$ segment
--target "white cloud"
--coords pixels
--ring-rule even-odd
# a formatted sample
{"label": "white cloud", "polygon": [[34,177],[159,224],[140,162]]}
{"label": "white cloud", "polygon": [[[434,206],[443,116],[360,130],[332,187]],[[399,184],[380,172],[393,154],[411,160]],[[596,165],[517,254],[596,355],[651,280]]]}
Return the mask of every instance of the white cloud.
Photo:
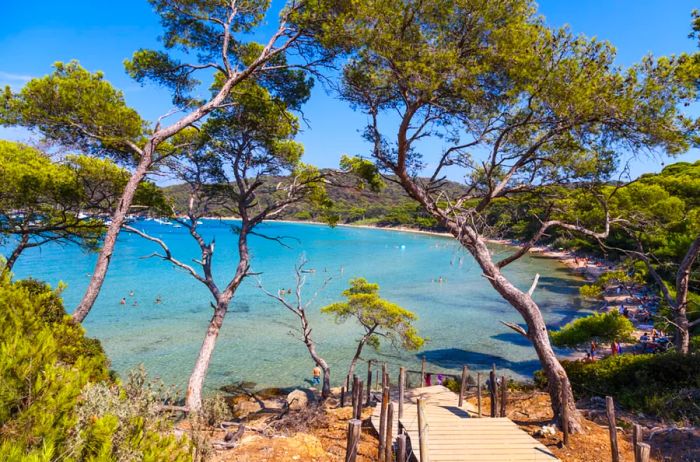
{"label": "white cloud", "polygon": [[26,82],[32,79],[34,76],[5,72],[0,70],[0,80],[9,81],[22,82]]}

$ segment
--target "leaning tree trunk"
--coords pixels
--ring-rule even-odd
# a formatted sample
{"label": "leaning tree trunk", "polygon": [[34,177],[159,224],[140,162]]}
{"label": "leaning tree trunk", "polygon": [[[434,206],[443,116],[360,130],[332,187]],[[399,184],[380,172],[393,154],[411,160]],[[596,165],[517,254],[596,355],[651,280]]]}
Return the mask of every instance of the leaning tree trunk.
{"label": "leaning tree trunk", "polygon": [[29,241],[29,234],[25,233],[22,236],[17,246],[13,251],[6,261],[4,270],[11,271],[13,267],[20,255],[27,246]]}
{"label": "leaning tree trunk", "polygon": [[190,412],[197,412],[201,410],[202,404],[202,393],[204,382],[219,333],[229,306],[229,300],[222,300],[217,302],[215,310],[210,322],[191,375],[189,379],[186,396],[186,405]]}
{"label": "leaning tree trunk", "polygon": [[308,350],[312,358],[317,366],[320,367],[323,373],[323,379],[322,390],[321,395],[322,399],[327,399],[330,395],[330,368],[327,362],[321,357],[317,353],[315,349],[315,344],[312,342],[305,342]]}
{"label": "leaning tree trunk", "polygon": [[89,284],[83,297],[72,316],[73,321],[82,323],[92,308],[98,296],[105,279],[119,233],[132,204],[137,188],[145,176],[151,163],[151,143],[145,150],[135,171],[128,181],[123,192],[118,205],[111,218],[111,223],[108,229]]}
{"label": "leaning tree trunk", "polygon": [[[250,265],[250,255],[248,250],[247,237],[249,229],[245,218],[239,234],[238,243],[239,260],[235,274],[223,292],[219,292],[209,272],[207,277],[208,287],[216,299],[216,306],[199,353],[189,380],[186,395],[186,406],[190,412],[199,412],[202,407],[202,394],[204,382],[219,333],[230,303],[239,285],[247,275]],[[211,264],[211,254],[208,258],[208,264]]]}
{"label": "leaning tree trunk", "polygon": [[[499,268],[493,263],[490,252],[483,239],[472,230],[469,243],[465,246],[474,257],[488,280],[500,295],[506,300],[521,314],[527,325],[527,336],[532,343],[548,381],[548,388],[551,404],[555,419],[562,428],[567,425],[571,433],[580,432],[582,428],[579,415],[576,408],[570,383],[566,372],[556,357],[550,342],[546,324],[539,308],[530,295],[518,289],[503,276]],[[562,409],[565,405],[568,410],[568,422],[564,422]],[[461,241],[463,237],[461,229],[455,236]],[[449,229],[457,231],[454,224]]]}
{"label": "leaning tree trunk", "polygon": [[301,320],[303,336],[303,340],[315,364],[320,367],[323,373],[323,382],[321,396],[324,400],[330,397],[331,392],[330,387],[330,368],[327,362],[320,356],[316,350],[316,346],[311,336],[311,329],[309,325],[305,310],[300,308],[298,312]]}
{"label": "leaning tree trunk", "polygon": [[234,85],[235,85],[250,74],[245,72],[236,73],[236,78],[229,78],[221,87],[216,95],[205,104],[199,107],[171,125],[156,131],[140,153],[140,159],[136,169],[128,181],[117,208],[111,218],[112,222],[107,231],[91,280],[81,301],[72,316],[74,321],[82,322],[89,313],[97,298],[103,284],[118,236],[127,214],[131,206],[138,186],[145,177],[153,161],[155,151],[160,143],[201,119],[217,108],[227,97]]}
{"label": "leaning tree trunk", "polygon": [[363,336],[358,343],[358,345],[354,356],[351,361],[348,373],[348,377],[351,382],[357,362],[359,359],[363,348],[369,338],[373,334],[374,330],[373,328],[372,330],[364,335]]}
{"label": "leaning tree trunk", "polygon": [[[491,254],[484,240],[477,231],[467,223],[446,216],[422,188],[416,185],[404,168],[395,171],[403,187],[409,195],[417,201],[450,232],[475,259],[481,268],[484,275],[499,294],[513,306],[522,316],[528,327],[527,337],[532,342],[542,367],[548,379],[548,385],[551,404],[555,420],[561,425],[567,425],[572,433],[582,431],[579,414],[576,410],[573,394],[566,372],[557,359],[551,346],[545,322],[538,306],[529,294],[518,289],[503,276],[497,265],[493,262]],[[563,416],[562,410],[565,405],[568,410],[568,422],[562,422]]]}

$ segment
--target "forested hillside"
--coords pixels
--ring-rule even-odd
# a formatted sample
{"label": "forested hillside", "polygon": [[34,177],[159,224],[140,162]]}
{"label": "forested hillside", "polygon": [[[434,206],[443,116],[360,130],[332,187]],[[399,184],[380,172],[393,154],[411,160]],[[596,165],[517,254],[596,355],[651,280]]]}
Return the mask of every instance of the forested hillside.
{"label": "forested hillside", "polygon": [[[323,221],[327,215],[339,223],[370,224],[381,226],[408,226],[423,229],[439,229],[436,221],[430,217],[413,201],[408,197],[402,188],[393,182],[387,181],[380,192],[374,192],[368,188],[359,188],[351,179],[333,175],[333,180],[326,185],[327,192],[332,204],[329,210],[321,210],[306,202],[297,203],[284,210],[277,218],[281,219],[311,221]],[[182,184],[164,188],[166,196],[172,200],[176,212],[180,213],[186,209],[188,202],[188,185]],[[228,216],[232,215],[227,206],[233,206],[233,199],[230,204],[222,204],[211,208],[212,216]],[[463,188],[456,182],[445,182],[444,187],[450,196],[454,196]],[[282,177],[269,177],[266,181],[271,184],[280,182]]]}

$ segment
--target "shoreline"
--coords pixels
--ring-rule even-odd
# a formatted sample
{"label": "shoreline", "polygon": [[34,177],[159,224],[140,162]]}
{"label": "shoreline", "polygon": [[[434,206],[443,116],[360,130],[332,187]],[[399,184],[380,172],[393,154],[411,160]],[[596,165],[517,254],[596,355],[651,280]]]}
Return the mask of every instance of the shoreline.
{"label": "shoreline", "polygon": [[[550,249],[545,246],[536,246],[529,249],[528,253],[537,254],[543,257],[557,260],[570,269],[577,275],[589,280],[597,278],[603,271],[597,270],[595,265],[591,268],[576,263],[577,258],[571,251]],[[424,235],[447,238],[454,238],[449,232],[428,231],[402,226],[381,226],[361,224],[340,223],[334,226],[340,227],[376,230],[392,232],[400,232]],[[273,219],[265,222],[270,223],[278,222],[281,223],[317,225],[328,226],[328,223],[306,220]],[[486,241],[491,244],[495,244],[510,247],[518,247],[518,245],[507,239],[488,239],[487,237]],[[206,217],[203,219],[220,220],[239,220],[239,217]]]}
{"label": "shoreline", "polygon": [[[573,251],[562,249],[555,249],[541,245],[532,247],[527,253],[533,255],[554,260],[561,264],[575,276],[579,277],[589,283],[595,281],[601,274],[616,266],[609,262],[595,257],[580,257]],[[354,228],[409,233],[453,239],[454,238],[449,232],[428,231],[402,226],[380,226],[368,224],[360,224],[338,223],[337,227]],[[606,290],[593,312],[603,312],[615,309],[619,305],[627,306],[637,312],[638,308],[637,303],[628,301],[630,297],[626,294],[610,293]],[[585,358],[586,350],[580,348],[574,349],[572,348],[556,356],[563,360],[580,360]],[[273,219],[266,222],[271,223],[276,222],[294,224],[322,226],[328,226],[328,223],[306,220]],[[520,243],[506,239],[485,239],[489,243],[514,248],[518,248]],[[632,317],[635,328],[634,337],[639,338],[646,328]],[[205,217],[205,219],[218,220],[239,220],[239,217]],[[627,349],[631,345],[625,345]],[[647,287],[643,285],[642,290]]]}

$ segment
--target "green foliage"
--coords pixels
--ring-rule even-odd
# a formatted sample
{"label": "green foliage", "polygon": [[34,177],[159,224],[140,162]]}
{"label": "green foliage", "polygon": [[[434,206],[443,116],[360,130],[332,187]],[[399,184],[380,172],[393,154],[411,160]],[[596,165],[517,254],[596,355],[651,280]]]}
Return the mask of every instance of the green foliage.
{"label": "green foliage", "polygon": [[121,161],[129,162],[133,160],[134,151],[129,144],[139,144],[146,131],[146,124],[135,111],[127,106],[122,93],[112,87],[101,72],[91,73],[82,67],[75,60],[68,63],[56,62],[53,73],[47,76],[30,80],[17,95],[13,95],[5,103],[7,116],[5,123],[9,125],[18,125],[38,130],[48,138],[58,141],[66,146],[73,147],[83,152],[112,157]]}
{"label": "green foliage", "polygon": [[[125,187],[130,174],[109,160],[82,156],[69,155],[61,162],[54,162],[46,154],[23,144],[0,140],[0,175],[4,179],[0,185],[0,239],[6,242],[14,237],[18,243],[16,252],[23,250],[21,246],[34,247],[53,241],[77,243],[87,250],[96,250],[105,231],[104,222],[82,214],[99,214],[111,211]],[[168,206],[161,189],[149,182],[143,182],[137,190],[134,206],[141,210],[148,209],[168,210]]]}
{"label": "green foliage", "polygon": [[[306,39],[305,46],[297,48],[293,47],[285,53],[265,51],[265,44],[244,41],[246,34],[253,32],[260,26],[271,4],[266,0],[247,0],[232,5],[213,0],[149,0],[160,20],[164,31],[161,40],[165,50],[140,49],[128,60],[124,62],[127,73],[139,83],[153,82],[171,91],[174,104],[183,107],[191,107],[205,104],[192,94],[201,83],[195,76],[197,72],[203,70],[214,71],[214,83],[211,88],[218,92],[223,81],[241,73],[248,74],[241,81],[254,80],[273,94],[286,94],[289,98],[294,93],[294,101],[287,99],[287,103],[296,109],[308,98],[312,81],[304,76],[306,71],[288,68],[286,54],[292,51],[310,58],[319,51],[314,42],[307,39],[309,31],[300,24],[311,19],[324,9],[323,2],[293,5],[297,21],[286,21],[287,33],[294,35],[297,28],[301,40]],[[181,61],[183,54],[196,57],[194,62]],[[266,72],[260,72],[261,63],[266,63]],[[285,8],[282,14],[290,12]]]}
{"label": "green foliage", "polygon": [[597,313],[572,321],[557,331],[550,331],[550,336],[554,345],[562,347],[575,347],[583,345],[593,340],[605,342],[620,341],[627,341],[632,339],[631,335],[634,330],[634,326],[630,320],[615,311],[605,313]]}
{"label": "green foliage", "polygon": [[665,354],[649,355],[622,355],[610,356],[594,362],[568,361],[562,362],[570,380],[575,394],[578,398],[594,396],[613,396],[617,403],[632,411],[642,412],[678,421],[686,420],[695,425],[700,424],[700,411],[696,405],[700,391],[700,358],[697,353],[686,355],[670,352]]}
{"label": "green foliage", "polygon": [[72,432],[72,438],[69,444],[76,455],[76,460],[134,461],[149,460],[162,460],[166,454],[168,461],[183,462],[192,460],[188,442],[181,440],[170,434],[171,424],[163,418],[160,407],[171,400],[171,394],[160,381],[150,382],[144,369],[141,367],[130,372],[124,387],[104,382],[89,384],[83,389],[77,411],[78,421]]}
{"label": "green foliage", "polygon": [[379,284],[371,283],[362,277],[350,280],[350,287],[341,293],[347,301],[334,303],[320,309],[322,313],[333,315],[339,324],[349,319],[353,319],[363,327],[369,344],[375,348],[379,348],[381,339],[386,339],[396,346],[409,350],[416,350],[423,346],[426,339],[420,337],[413,323],[417,318],[415,314],[398,305],[383,299],[379,296]]}
{"label": "green foliage", "polygon": [[359,157],[351,157],[346,155],[342,155],[340,161],[340,167],[343,172],[357,176],[360,181],[358,185],[361,188],[367,185],[372,191],[379,192],[386,186],[377,168],[373,162]]}
{"label": "green foliage", "polygon": [[66,316],[59,317],[61,308],[57,293],[36,282],[11,283],[9,273],[4,273],[0,278],[0,331],[3,337],[0,346],[0,459],[6,460],[19,454],[39,458],[46,452],[55,456],[61,453],[71,429],[76,423],[74,408],[83,387],[91,381],[99,381],[108,379],[106,358],[100,349],[85,341],[82,327],[71,323]]}
{"label": "green foliage", "polygon": [[0,457],[5,461],[111,461],[162,460],[165,453],[168,461],[179,462],[191,460],[188,444],[166,434],[169,424],[155,413],[156,399],[154,392],[134,375],[123,388],[113,382],[108,371],[108,362],[98,341],[85,338],[83,327],[71,321],[64,311],[59,292],[38,281],[30,280],[11,282],[9,273],[0,275]]}
{"label": "green foliage", "polygon": [[601,298],[604,292],[608,286],[621,284],[626,285],[643,283],[644,279],[638,271],[631,274],[627,271],[618,269],[616,270],[606,271],[599,276],[594,283],[581,286],[579,290],[581,295],[586,298]]}

